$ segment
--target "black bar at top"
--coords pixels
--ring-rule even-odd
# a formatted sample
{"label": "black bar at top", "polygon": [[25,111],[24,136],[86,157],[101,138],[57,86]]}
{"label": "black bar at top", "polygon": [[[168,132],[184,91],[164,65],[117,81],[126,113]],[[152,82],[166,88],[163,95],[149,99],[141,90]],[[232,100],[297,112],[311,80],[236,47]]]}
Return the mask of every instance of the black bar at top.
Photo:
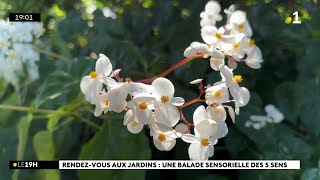
{"label": "black bar at top", "polygon": [[59,169],[59,161],[10,161],[9,164],[9,169]]}
{"label": "black bar at top", "polygon": [[16,22],[20,21],[25,22],[40,22],[41,20],[41,14],[39,13],[9,13],[8,17],[10,22]]}

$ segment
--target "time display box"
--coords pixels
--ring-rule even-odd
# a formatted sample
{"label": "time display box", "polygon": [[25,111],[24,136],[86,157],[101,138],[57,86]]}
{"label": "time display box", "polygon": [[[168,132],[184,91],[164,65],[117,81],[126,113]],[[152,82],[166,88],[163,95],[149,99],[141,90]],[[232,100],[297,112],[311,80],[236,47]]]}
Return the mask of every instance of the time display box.
{"label": "time display box", "polygon": [[9,13],[8,17],[10,22],[16,22],[20,21],[25,22],[40,22],[41,20],[41,14],[39,13]]}

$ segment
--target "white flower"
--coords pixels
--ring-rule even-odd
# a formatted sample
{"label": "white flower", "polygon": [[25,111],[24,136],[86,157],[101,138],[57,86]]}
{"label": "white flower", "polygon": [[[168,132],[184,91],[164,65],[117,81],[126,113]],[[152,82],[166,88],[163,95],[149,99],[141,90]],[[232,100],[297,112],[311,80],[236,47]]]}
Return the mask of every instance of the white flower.
{"label": "white flower", "polygon": [[142,131],[143,127],[143,124],[139,123],[139,122],[136,118],[136,116],[132,110],[130,108],[126,113],[124,117],[124,125],[126,125],[128,130],[130,130],[128,131],[134,134],[136,134]]}
{"label": "white flower", "polygon": [[221,26],[218,30],[215,26],[206,26],[201,29],[201,36],[204,41],[205,42],[210,45],[212,45],[220,49],[223,49],[223,44],[227,43],[228,44],[235,41],[235,37],[230,35],[225,35],[225,29],[222,27]]}
{"label": "white flower", "polygon": [[241,75],[238,75],[234,76],[232,70],[226,66],[225,65],[221,65],[220,68],[220,73],[223,78],[223,80],[222,81],[226,83],[226,85],[229,89],[230,93],[235,100],[239,103],[238,105],[242,107],[243,106],[244,106],[249,102],[250,98],[250,94],[248,90],[244,87],[240,87],[238,83],[242,82],[242,80],[243,80]]}
{"label": "white flower", "polygon": [[112,65],[109,59],[105,55],[101,54],[100,54],[99,58],[96,63],[96,66],[95,71],[91,71],[89,75],[85,76],[81,81],[80,86],[81,90],[85,95],[86,100],[90,102],[91,104],[95,104],[96,100],[100,93],[104,82],[108,87],[113,86],[116,84],[115,80],[109,77],[107,77],[111,74],[112,70]]}
{"label": "white flower", "polygon": [[152,115],[152,110],[154,107],[153,103],[154,103],[155,98],[151,95],[149,94],[145,94],[141,93],[143,94],[138,94],[131,100],[133,101],[128,102],[127,106],[133,110],[136,117],[136,119],[139,123],[143,125],[147,124],[151,121]]}
{"label": "white flower", "polygon": [[127,82],[117,82],[115,86],[114,84],[113,87],[109,88],[108,95],[108,96],[110,103],[110,110],[114,111],[115,112],[121,112],[126,108],[127,102],[126,100],[128,95],[134,96],[138,94],[150,94],[151,92],[151,87],[152,86],[141,83],[137,83],[129,81]]}
{"label": "white flower", "polygon": [[153,88],[152,95],[156,98],[157,102],[155,108],[154,114],[158,122],[160,122],[164,124],[172,127],[177,124],[180,118],[180,114],[177,107],[175,106],[180,106],[184,104],[184,99],[180,97],[174,97],[175,88],[174,87],[171,81],[165,78],[157,78],[151,85]]}
{"label": "white flower", "polygon": [[218,126],[216,122],[209,118],[209,117],[204,106],[199,106],[195,111],[193,115],[193,121],[195,126],[194,131],[195,131],[195,135],[189,134],[185,134],[182,136],[182,140],[188,143],[191,143],[188,150],[189,156],[191,160],[208,160],[208,158],[213,156],[214,152],[214,147],[213,147],[217,142],[217,140],[211,137],[216,134],[218,130]]}
{"label": "white flower", "polygon": [[245,56],[247,45],[246,37],[241,33],[237,33],[239,34],[235,34],[231,37],[233,37],[233,39],[227,42],[221,42],[221,46],[222,50],[226,52],[227,54],[231,55],[234,59],[239,60]]}
{"label": "white flower", "polygon": [[205,99],[213,103],[217,103],[219,104],[224,103],[229,100],[229,94],[227,86],[223,83],[216,85],[207,88],[205,96]]}
{"label": "white flower", "polygon": [[258,69],[261,68],[261,63],[263,62],[262,55],[260,48],[257,46],[255,44],[254,40],[248,40],[248,47],[246,51],[247,53],[247,58],[245,59],[245,63],[250,67],[254,69]]}
{"label": "white flower", "polygon": [[232,4],[233,5],[230,5],[228,9],[224,9],[224,12],[227,16],[227,21],[225,27],[228,31],[232,30],[232,25],[230,23],[230,19],[231,15],[235,12],[236,9],[236,5]]}
{"label": "white flower", "polygon": [[155,123],[151,123],[151,129],[152,127],[151,136],[153,136],[153,142],[156,148],[161,151],[169,151],[175,146],[176,142],[176,138],[181,137],[181,133],[179,133],[174,130],[169,126],[168,125],[157,122],[153,122]]}
{"label": "white flower", "polygon": [[184,54],[185,57],[189,57],[194,56],[197,54],[205,54],[203,55],[209,54],[209,46],[206,44],[198,42],[192,42],[189,47],[185,49]]}
{"label": "white flower", "polygon": [[267,112],[267,116],[271,118],[272,119],[274,123],[278,123],[284,120],[284,116],[283,113],[282,113],[273,105],[270,104],[265,107],[265,111]]}
{"label": "white flower", "polygon": [[[39,77],[37,61],[39,60],[39,52],[34,51],[34,44],[31,43],[40,36],[40,31],[38,34],[34,34],[37,29],[42,28],[42,23],[35,23],[11,22],[0,20],[0,77],[4,79],[18,88],[19,84],[19,80],[23,77],[27,77],[31,79],[31,80],[35,80]],[[23,31],[20,30],[23,29]]]}
{"label": "white flower", "polygon": [[270,104],[265,107],[266,114],[268,115],[252,115],[248,118],[251,120],[246,121],[245,124],[246,127],[252,127],[258,130],[266,126],[267,123],[279,123],[284,120],[284,115],[273,105]]}
{"label": "white flower", "polygon": [[99,116],[103,113],[105,113],[109,111],[109,109],[110,101],[109,103],[108,93],[107,93],[104,91],[102,91],[98,98],[96,100],[95,106],[96,106],[94,114],[97,118]]}
{"label": "white flower", "polygon": [[244,34],[248,37],[251,37],[252,35],[252,30],[246,16],[246,12],[240,10],[236,10],[231,16],[230,19],[230,23],[232,27],[232,31],[236,31],[234,32],[230,32],[232,33],[239,32]]}
{"label": "white flower", "polygon": [[208,106],[207,109],[208,114],[209,112],[209,117],[212,117],[214,121],[215,120],[224,121],[226,120],[226,112],[223,106],[219,105],[214,107],[212,106]]}
{"label": "white flower", "polygon": [[208,116],[208,117],[212,119],[216,122],[218,127],[217,130],[217,131],[213,136],[214,139],[219,139],[226,136],[228,132],[228,128],[225,122],[226,118],[226,113],[225,109],[221,106],[214,107],[210,106],[208,106],[206,110],[207,110]]}
{"label": "white flower", "polygon": [[218,2],[214,1],[210,1],[206,4],[205,9],[205,11],[201,12],[200,17],[202,18],[200,23],[201,27],[203,27],[209,25],[215,25],[216,23],[216,21],[220,21],[222,20],[222,16],[219,14],[221,10],[220,4]]}

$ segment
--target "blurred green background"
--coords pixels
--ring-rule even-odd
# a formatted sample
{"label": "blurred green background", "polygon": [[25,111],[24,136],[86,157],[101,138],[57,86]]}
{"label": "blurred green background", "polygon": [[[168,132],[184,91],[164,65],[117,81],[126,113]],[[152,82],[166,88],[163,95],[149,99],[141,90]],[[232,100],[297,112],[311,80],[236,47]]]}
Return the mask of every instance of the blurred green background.
{"label": "blurred green background", "polygon": [[[22,81],[18,90],[0,78],[0,105],[14,105],[16,110],[0,109],[0,179],[39,179],[43,180],[70,179],[160,179],[167,178],[184,179],[215,179],[219,180],[236,179],[257,179],[261,180],[274,179],[285,179],[320,180],[320,33],[320,2],[316,0],[273,0],[260,0],[219,1],[223,9],[237,3],[239,9],[247,11],[249,21],[252,26],[256,43],[262,50],[264,61],[262,69],[256,70],[251,69],[244,64],[240,65],[236,71],[244,76],[244,86],[250,90],[252,97],[249,104],[241,110],[235,124],[228,118],[229,134],[215,146],[215,154],[211,160],[240,160],[244,159],[255,160],[301,160],[301,170],[203,170],[199,171],[179,170],[172,171],[118,170],[70,170],[66,171],[52,170],[8,170],[8,160],[48,160],[69,159],[98,160],[126,160],[135,159],[188,160],[188,144],[178,140],[176,147],[169,152],[161,152],[155,149],[146,129],[138,135],[130,134],[122,123],[124,114],[109,113],[96,119],[93,114],[94,107],[85,101],[79,86],[81,78],[93,69],[97,55],[102,52],[109,57],[116,68],[121,68],[122,77],[130,77],[134,80],[150,77],[158,74],[183,58],[183,51],[192,41],[201,41],[199,15],[208,1],[202,0],[118,0],[113,1],[91,0],[30,0],[26,1],[14,0],[0,0],[0,18],[5,19],[9,12],[40,12],[44,25],[43,34],[40,39],[42,43],[38,44],[41,57],[39,63],[40,79],[34,82]],[[199,78],[204,78],[206,83],[213,83],[219,80],[219,74],[210,68],[208,60],[204,59],[187,64],[167,76],[176,86],[176,95],[189,100],[197,96],[197,87],[189,85],[190,81]],[[244,122],[248,120],[250,115],[264,114],[264,106],[270,103],[274,104],[287,118],[280,124],[270,124],[260,130],[245,127]],[[296,11],[299,11],[301,24],[286,24],[285,19]],[[185,114],[190,119],[197,105],[188,107]],[[115,13],[116,19],[108,17],[109,8]]]}

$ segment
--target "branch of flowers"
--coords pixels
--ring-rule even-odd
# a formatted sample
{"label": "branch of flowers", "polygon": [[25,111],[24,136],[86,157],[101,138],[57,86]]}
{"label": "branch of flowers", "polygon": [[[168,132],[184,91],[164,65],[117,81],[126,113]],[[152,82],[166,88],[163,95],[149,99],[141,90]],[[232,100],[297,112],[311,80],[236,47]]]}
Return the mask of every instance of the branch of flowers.
{"label": "branch of flowers", "polygon": [[205,99],[201,99],[201,97],[204,93],[202,82],[200,82],[199,91],[199,96],[185,103],[181,106],[177,107],[180,108],[181,108],[181,109],[197,102],[206,102],[206,101]]}
{"label": "branch of flowers", "polygon": [[182,60],[171,67],[160,74],[154,77],[145,79],[139,80],[136,82],[147,83],[151,83],[156,79],[160,77],[164,77],[171,72],[185,64],[190,61],[196,59],[202,58],[203,56],[203,54],[197,54],[194,56],[188,57]]}
{"label": "branch of flowers", "polygon": [[195,126],[187,120],[184,116],[183,112],[181,108],[177,108],[179,109],[180,116],[180,120],[184,121],[184,122],[188,127],[188,132],[185,133],[191,132],[190,129],[191,126]]}

